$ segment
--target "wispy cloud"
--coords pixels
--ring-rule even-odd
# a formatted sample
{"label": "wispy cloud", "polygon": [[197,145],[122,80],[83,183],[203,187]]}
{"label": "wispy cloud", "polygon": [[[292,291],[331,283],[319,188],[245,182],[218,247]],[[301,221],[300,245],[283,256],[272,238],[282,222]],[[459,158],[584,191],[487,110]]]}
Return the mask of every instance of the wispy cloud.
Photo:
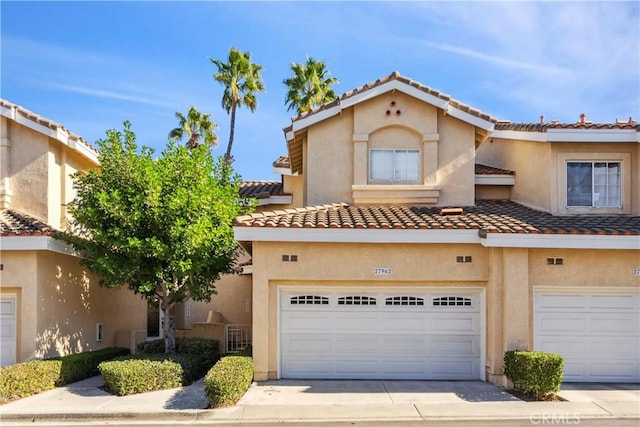
{"label": "wispy cloud", "polygon": [[163,107],[173,107],[173,104],[163,100],[134,95],[107,90],[104,90],[64,84],[59,84],[54,83],[45,85],[53,88],[91,96],[102,98],[121,100],[137,103]]}
{"label": "wispy cloud", "polygon": [[509,68],[513,68],[521,70],[527,70],[548,75],[567,75],[572,72],[568,69],[551,65],[541,65],[524,61],[507,58],[464,47],[441,43],[431,42],[426,42],[427,46],[441,51],[448,52],[463,56],[480,60],[491,64]]}

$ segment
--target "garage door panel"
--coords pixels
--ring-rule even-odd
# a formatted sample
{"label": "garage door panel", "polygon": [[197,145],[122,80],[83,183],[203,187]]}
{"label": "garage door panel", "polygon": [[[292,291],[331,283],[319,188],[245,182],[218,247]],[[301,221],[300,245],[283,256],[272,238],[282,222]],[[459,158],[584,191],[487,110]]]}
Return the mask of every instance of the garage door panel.
{"label": "garage door panel", "polygon": [[460,357],[462,354],[464,358],[469,355],[479,356],[480,350],[479,340],[475,337],[436,336],[431,338],[431,353],[437,355],[448,355],[451,357]]}
{"label": "garage door panel", "polygon": [[16,363],[17,333],[17,300],[15,294],[9,294],[9,296],[3,296],[0,300],[0,366],[6,366]]}
{"label": "garage door panel", "polygon": [[335,352],[352,355],[355,357],[359,357],[377,353],[379,347],[378,338],[374,335],[366,335],[362,336],[354,335],[337,335],[335,338]]}
{"label": "garage door panel", "polygon": [[[552,293],[538,293],[535,297],[534,349],[559,354],[564,357],[564,381],[592,381],[599,382],[616,381],[633,382],[640,381],[640,342],[639,293],[587,293],[571,296]],[[556,310],[560,306],[564,307],[563,311]],[[576,303],[582,300],[582,306]]]}
{"label": "garage door panel", "polygon": [[[286,304],[294,293],[282,295],[280,340],[281,344],[281,376],[286,378],[387,379],[480,379],[481,352],[479,295],[438,293],[438,304],[434,303],[436,294],[412,293],[410,298],[397,293],[381,294],[368,294],[359,299],[359,292],[348,292],[335,293],[328,290],[308,294],[299,292],[296,304]],[[327,305],[313,305],[313,310],[305,311],[302,302],[327,301]],[[350,304],[339,304],[344,295],[351,296]],[[374,297],[378,305],[370,304]],[[311,320],[303,321],[306,316]]]}
{"label": "garage door panel", "polygon": [[556,335],[561,335],[567,333],[582,333],[585,329],[586,323],[584,318],[579,315],[567,313],[551,313],[540,319],[538,327],[540,332]]}
{"label": "garage door panel", "polygon": [[629,314],[623,313],[596,313],[591,315],[591,318],[588,326],[590,332],[602,333],[619,335],[634,334],[637,332],[638,316],[630,313]]}
{"label": "garage door panel", "polygon": [[444,332],[451,332],[472,334],[477,333],[478,326],[474,315],[469,313],[462,313],[456,316],[456,314],[449,314],[445,315],[441,314],[435,315],[431,320],[431,330],[433,333]]}
{"label": "garage door panel", "polygon": [[617,311],[628,310],[633,310],[638,308],[638,298],[634,295],[591,295],[588,301],[588,307],[592,309],[616,309]]}
{"label": "garage door panel", "polygon": [[325,335],[317,335],[310,337],[304,334],[299,334],[293,335],[292,333],[284,343],[285,351],[292,354],[307,354],[317,352],[320,354],[326,353],[332,344],[332,341],[330,337]]}

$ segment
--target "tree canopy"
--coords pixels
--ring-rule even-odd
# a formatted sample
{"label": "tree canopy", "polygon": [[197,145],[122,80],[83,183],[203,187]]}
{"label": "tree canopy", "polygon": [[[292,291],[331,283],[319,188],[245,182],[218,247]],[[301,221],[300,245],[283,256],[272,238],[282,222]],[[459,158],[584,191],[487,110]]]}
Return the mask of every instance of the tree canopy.
{"label": "tree canopy", "polygon": [[189,148],[195,148],[202,143],[209,146],[216,146],[218,141],[214,131],[217,125],[211,121],[210,114],[202,113],[192,106],[190,106],[186,116],[179,112],[176,112],[175,115],[179,122],[179,126],[171,130],[169,134],[169,139],[180,140],[187,138],[186,146]]}
{"label": "tree canopy", "polygon": [[292,63],[290,67],[293,73],[292,77],[282,80],[288,89],[285,100],[288,110],[295,110],[299,113],[308,111],[315,107],[331,101],[335,99],[336,95],[330,85],[340,82],[335,77],[329,77],[329,73],[324,62],[308,57],[305,64],[299,63]]}
{"label": "tree canopy", "polygon": [[243,210],[238,199],[238,177],[222,158],[214,159],[208,146],[203,145],[190,149],[171,140],[159,158],[155,158],[152,149],[144,147],[139,151],[129,124],[125,122],[123,131],[107,130],[107,138],[98,141],[100,169],[75,174],[73,183],[78,195],[69,206],[74,233],[68,233],[63,237],[84,255],[83,263],[99,277],[101,285],[109,287],[126,286],[152,303],[158,303],[164,314],[165,345],[167,352],[173,352],[175,348],[173,313],[175,305],[190,298],[197,301],[209,301],[215,291],[214,283],[222,274],[235,272],[238,247],[233,235],[232,220]]}
{"label": "tree canopy", "polygon": [[261,74],[262,66],[251,62],[251,56],[250,52],[242,52],[233,46],[229,51],[227,62],[220,60],[210,58],[210,61],[216,66],[218,70],[212,77],[225,87],[221,102],[224,109],[229,113],[231,118],[229,140],[225,156],[228,163],[232,162],[231,152],[234,138],[236,110],[238,106],[246,106],[252,113],[258,106],[257,93],[264,91],[264,86]]}

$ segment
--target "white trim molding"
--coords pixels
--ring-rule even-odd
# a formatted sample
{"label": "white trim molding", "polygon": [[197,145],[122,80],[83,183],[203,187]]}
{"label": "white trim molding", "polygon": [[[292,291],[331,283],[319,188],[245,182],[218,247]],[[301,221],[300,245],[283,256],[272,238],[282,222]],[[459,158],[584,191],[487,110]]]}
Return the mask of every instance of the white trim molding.
{"label": "white trim molding", "polygon": [[69,245],[60,240],[47,236],[2,236],[0,239],[0,249],[3,251],[37,251],[41,250],[54,252],[77,257],[81,256]]}
{"label": "white trim molding", "polygon": [[489,136],[495,138],[540,142],[640,142],[640,133],[633,129],[547,129],[547,132],[532,131],[496,130]]}
{"label": "white trim molding", "polygon": [[292,195],[278,195],[276,196],[272,196],[265,198],[255,199],[258,201],[257,206],[274,205],[284,205],[292,203]]}
{"label": "white trim molding", "polygon": [[515,184],[515,175],[501,174],[489,175],[479,174],[475,174],[475,185],[489,185],[512,186]]}
{"label": "white trim molding", "polygon": [[632,250],[640,250],[640,236],[636,235],[583,235],[561,234],[532,234],[504,233],[487,233],[485,238],[482,239],[482,245],[486,247],[506,247],[529,248],[558,248],[581,249],[609,249]]}

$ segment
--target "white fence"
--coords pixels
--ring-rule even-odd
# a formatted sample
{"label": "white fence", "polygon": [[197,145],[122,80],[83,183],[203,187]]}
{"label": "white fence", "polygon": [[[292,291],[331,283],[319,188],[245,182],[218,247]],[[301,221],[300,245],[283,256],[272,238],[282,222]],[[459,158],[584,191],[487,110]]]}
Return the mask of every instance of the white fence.
{"label": "white fence", "polygon": [[251,325],[247,324],[225,324],[225,347],[226,353],[237,353],[252,343],[252,334]]}

